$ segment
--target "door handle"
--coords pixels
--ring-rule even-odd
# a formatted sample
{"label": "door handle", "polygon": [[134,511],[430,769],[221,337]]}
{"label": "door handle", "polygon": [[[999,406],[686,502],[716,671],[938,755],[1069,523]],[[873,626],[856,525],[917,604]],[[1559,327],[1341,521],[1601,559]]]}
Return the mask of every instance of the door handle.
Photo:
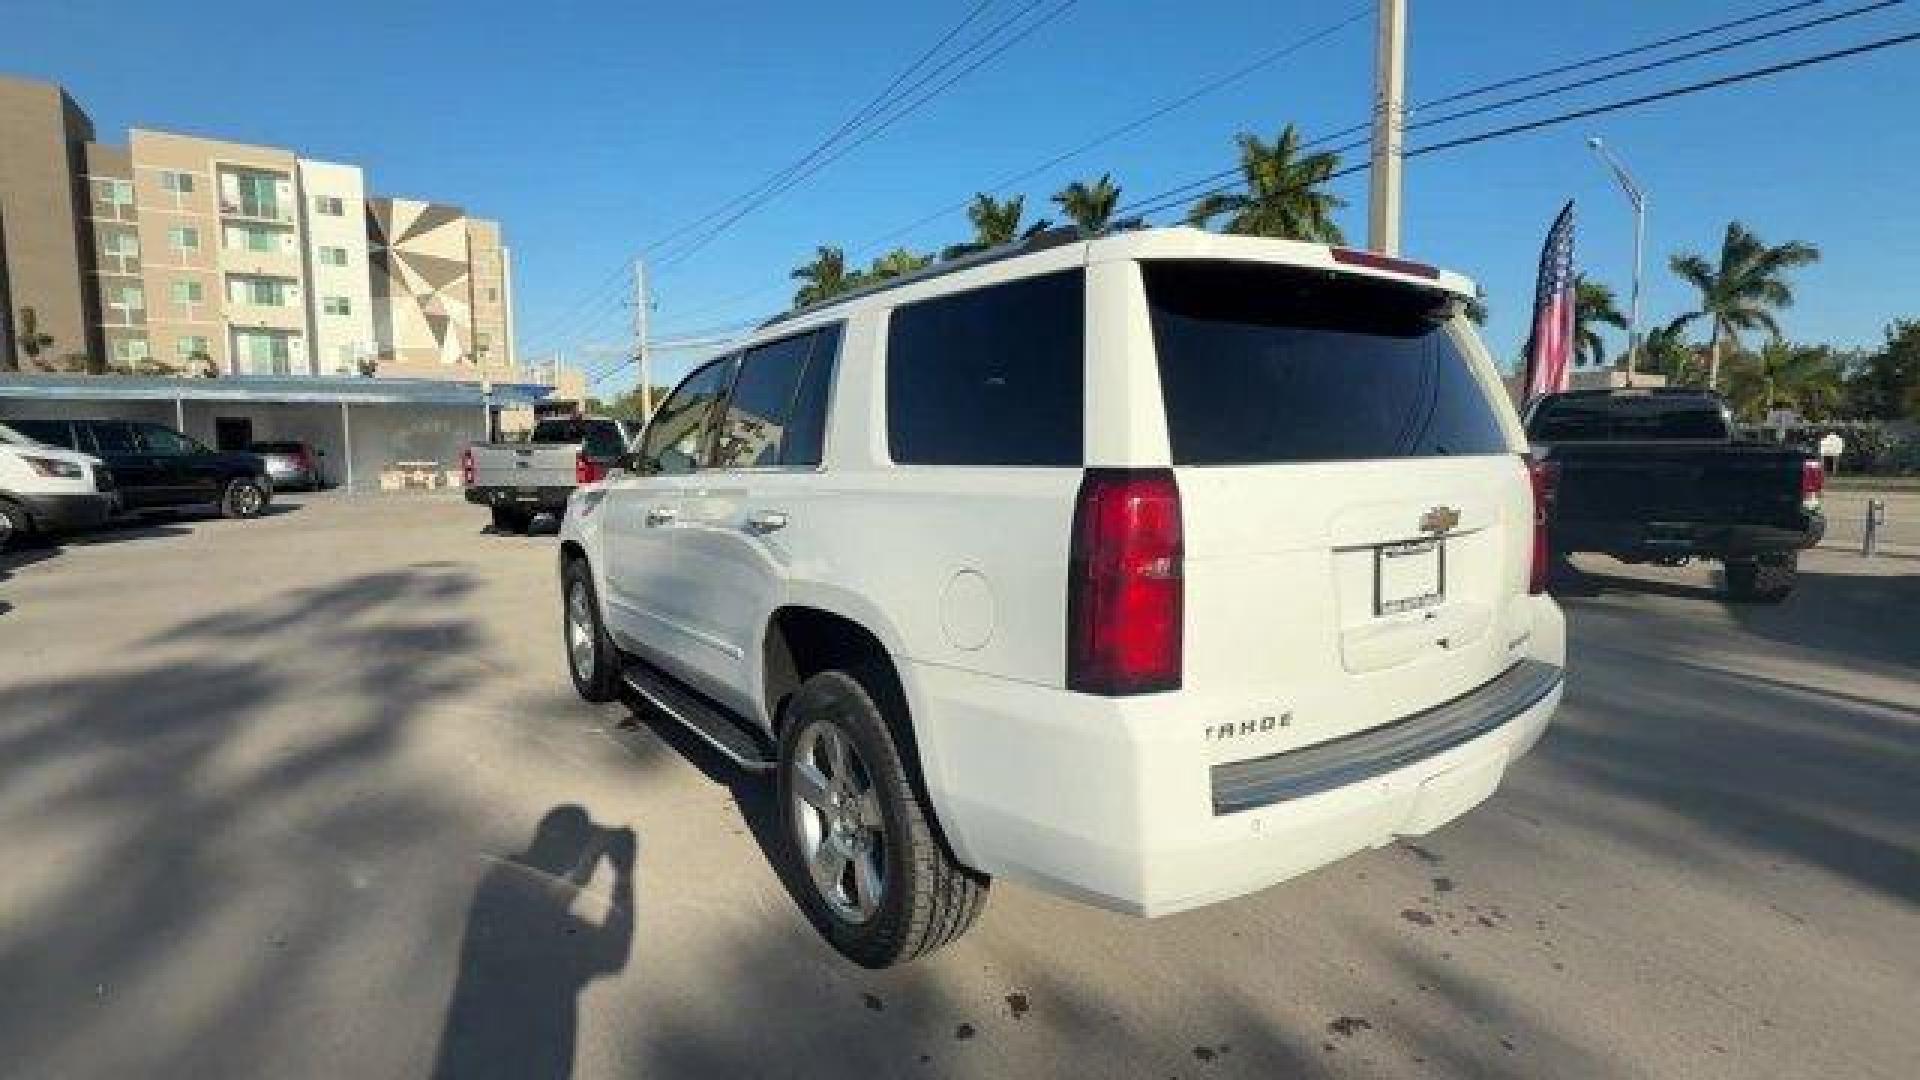
{"label": "door handle", "polygon": [[785,528],[789,523],[788,515],[781,511],[761,511],[748,516],[746,523],[749,531],[765,534]]}
{"label": "door handle", "polygon": [[656,506],[649,509],[646,515],[646,522],[648,526],[662,526],[671,524],[677,519],[677,511],[669,506]]}

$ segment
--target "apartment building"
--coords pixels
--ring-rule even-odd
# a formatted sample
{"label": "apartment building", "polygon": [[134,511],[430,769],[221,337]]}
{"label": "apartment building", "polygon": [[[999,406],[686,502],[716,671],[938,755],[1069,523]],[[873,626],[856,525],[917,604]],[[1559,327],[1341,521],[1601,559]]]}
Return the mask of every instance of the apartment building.
{"label": "apartment building", "polygon": [[235,375],[384,376],[513,382],[520,374],[512,340],[511,264],[498,224],[442,203],[369,197],[363,172],[356,166],[305,159],[288,150],[137,128],[122,147],[96,142],[91,120],[59,86],[0,77],[0,343],[13,358],[23,309],[30,312],[39,351],[121,372]]}
{"label": "apartment building", "polygon": [[93,124],[79,105],[58,86],[0,76],[0,368],[11,367],[40,355],[92,354],[100,350],[90,270],[94,251],[80,212],[84,196],[85,146],[94,137]]}

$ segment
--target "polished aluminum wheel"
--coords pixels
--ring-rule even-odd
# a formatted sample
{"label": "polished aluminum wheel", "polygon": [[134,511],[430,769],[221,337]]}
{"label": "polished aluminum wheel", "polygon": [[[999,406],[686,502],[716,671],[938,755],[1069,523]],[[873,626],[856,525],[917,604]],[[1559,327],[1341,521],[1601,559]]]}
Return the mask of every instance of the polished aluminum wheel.
{"label": "polished aluminum wheel", "polygon": [[847,733],[833,722],[819,719],[800,732],[795,744],[791,781],[792,803],[789,809],[800,855],[813,885],[835,914],[851,923],[865,923],[878,913],[887,885],[885,824],[872,773]]}
{"label": "polished aluminum wheel", "polygon": [[597,642],[591,602],[586,581],[575,580],[568,591],[566,629],[568,652],[573,670],[578,679],[583,683],[592,681],[595,667]]}
{"label": "polished aluminum wheel", "polygon": [[259,512],[262,505],[262,492],[256,485],[245,483],[235,484],[231,497],[234,512],[240,517],[249,517]]}

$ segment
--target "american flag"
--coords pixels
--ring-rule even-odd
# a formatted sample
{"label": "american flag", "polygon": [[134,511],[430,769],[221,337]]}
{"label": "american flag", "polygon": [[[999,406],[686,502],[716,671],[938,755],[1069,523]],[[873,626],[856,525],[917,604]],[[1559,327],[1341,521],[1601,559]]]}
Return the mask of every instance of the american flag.
{"label": "american flag", "polygon": [[1573,265],[1574,227],[1574,203],[1570,199],[1556,218],[1549,232],[1541,254],[1532,327],[1526,354],[1525,396],[1530,400],[1543,394],[1567,390],[1574,347],[1574,326],[1576,283]]}

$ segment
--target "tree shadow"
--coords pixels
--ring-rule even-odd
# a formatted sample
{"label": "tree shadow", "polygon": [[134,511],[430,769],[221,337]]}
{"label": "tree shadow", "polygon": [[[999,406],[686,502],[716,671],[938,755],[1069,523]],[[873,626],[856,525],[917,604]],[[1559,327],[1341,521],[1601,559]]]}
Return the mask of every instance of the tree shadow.
{"label": "tree shadow", "polygon": [[[525,850],[495,862],[484,874],[469,908],[457,971],[432,1075],[441,1080],[536,1077],[560,1080],[573,1074],[580,993],[592,980],[616,974],[626,967],[633,938],[635,837],[631,830],[600,827],[580,806],[567,804],[546,812]],[[602,860],[611,868],[612,890],[601,903],[606,915],[595,922],[573,911]]]}

